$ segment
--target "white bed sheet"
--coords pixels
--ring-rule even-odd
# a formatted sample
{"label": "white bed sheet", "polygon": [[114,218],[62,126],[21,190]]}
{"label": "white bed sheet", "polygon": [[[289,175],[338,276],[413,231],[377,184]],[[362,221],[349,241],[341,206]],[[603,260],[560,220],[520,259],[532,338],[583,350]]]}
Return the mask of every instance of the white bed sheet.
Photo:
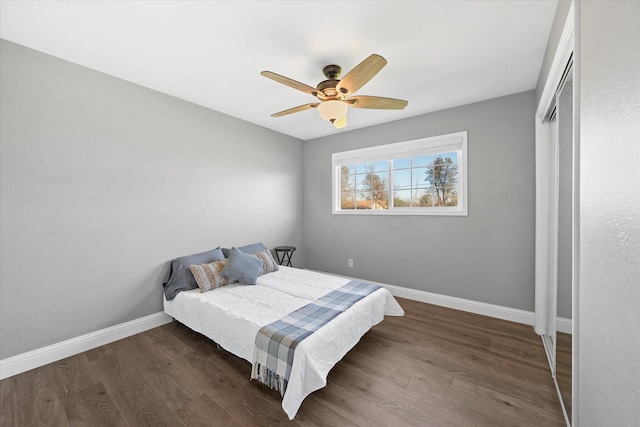
{"label": "white bed sheet", "polygon": [[[204,293],[194,290],[180,292],[173,301],[164,300],[164,309],[166,313],[190,328],[208,337],[230,352],[252,363],[254,353],[255,337],[261,327],[273,322],[349,282],[348,278],[324,274],[312,271],[280,266],[279,270],[259,277],[256,287],[233,284]],[[281,406],[292,420],[305,397],[326,385],[326,378],[330,370],[359,340],[370,328],[383,320],[384,315],[404,315],[403,310],[388,290],[382,288],[356,303],[350,308],[300,343],[296,350],[289,382]]]}

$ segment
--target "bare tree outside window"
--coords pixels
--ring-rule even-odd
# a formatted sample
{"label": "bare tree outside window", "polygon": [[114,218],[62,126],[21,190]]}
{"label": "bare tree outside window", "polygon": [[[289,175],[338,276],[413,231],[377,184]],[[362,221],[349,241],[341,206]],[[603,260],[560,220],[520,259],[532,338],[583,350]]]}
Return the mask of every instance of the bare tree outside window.
{"label": "bare tree outside window", "polygon": [[428,166],[426,173],[425,181],[429,182],[435,191],[436,195],[434,206],[457,206],[457,192],[456,190],[458,178],[458,165],[449,157],[444,157],[439,156],[434,158],[434,162]]}
{"label": "bare tree outside window", "polygon": [[341,205],[341,209],[355,209],[355,195],[354,180],[354,176],[351,172],[350,168],[346,165],[342,165],[340,169],[340,187]]}
{"label": "bare tree outside window", "polygon": [[364,190],[368,193],[365,197],[372,202],[371,205],[371,209],[388,209],[389,198],[388,193],[388,186],[387,181],[382,178],[378,173],[374,172],[374,164],[367,166],[368,171],[364,177],[362,182]]}

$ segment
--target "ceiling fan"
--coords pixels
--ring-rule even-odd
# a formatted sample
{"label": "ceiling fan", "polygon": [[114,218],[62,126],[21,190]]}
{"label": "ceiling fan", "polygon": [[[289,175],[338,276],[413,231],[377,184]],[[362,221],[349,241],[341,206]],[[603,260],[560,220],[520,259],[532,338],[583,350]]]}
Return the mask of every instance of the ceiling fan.
{"label": "ceiling fan", "polygon": [[365,95],[351,96],[377,74],[388,62],[378,54],[372,54],[349,72],[342,79],[338,79],[342,70],[339,65],[328,65],[322,69],[327,80],[322,81],[315,88],[267,70],[259,73],[263,76],[316,97],[320,101],[291,108],[271,115],[273,117],[280,117],[313,108],[317,108],[321,117],[330,122],[337,128],[345,127],[347,122],[346,116],[349,105],[355,108],[400,110],[405,108],[408,102],[404,100]]}

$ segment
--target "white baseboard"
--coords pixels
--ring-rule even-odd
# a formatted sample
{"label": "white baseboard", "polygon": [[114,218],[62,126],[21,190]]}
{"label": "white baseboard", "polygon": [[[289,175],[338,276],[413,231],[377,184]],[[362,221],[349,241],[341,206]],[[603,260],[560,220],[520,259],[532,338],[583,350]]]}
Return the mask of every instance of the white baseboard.
{"label": "white baseboard", "polygon": [[[534,313],[529,311],[517,309],[486,303],[438,294],[393,285],[383,284],[379,284],[386,288],[395,296],[468,312],[515,322],[528,325],[534,325]],[[558,332],[572,334],[572,320],[564,318],[557,318],[556,328]]]}
{"label": "white baseboard", "polygon": [[562,318],[558,317],[556,320],[556,328],[557,332],[560,332],[568,334],[572,334],[572,319]]}
{"label": "white baseboard", "polygon": [[83,352],[148,330],[163,325],[173,320],[163,312],[159,312],[147,316],[74,338],[48,346],[0,360],[0,380],[22,373],[27,371]]}
{"label": "white baseboard", "polygon": [[[74,355],[145,331],[170,322],[171,318],[162,311],[151,315],[48,346],[8,358],[0,360],[0,380],[22,373],[27,371]],[[534,313],[527,311],[480,302],[387,284],[369,281],[387,288],[395,296],[445,307],[501,319],[529,325],[534,325]],[[571,334],[572,328],[572,319],[557,318],[557,331]]]}
{"label": "white baseboard", "polygon": [[501,319],[529,325],[534,325],[534,313],[529,311],[522,310],[481,302],[455,297],[402,287],[393,285],[380,284],[386,288],[395,296],[463,311]]}
{"label": "white baseboard", "polygon": [[[399,286],[376,282],[367,280],[367,282],[385,287],[395,296],[463,311],[501,319],[529,325],[534,325],[534,314],[533,312],[465,299],[457,297],[448,296]],[[336,275],[336,274],[318,271],[325,274]],[[355,278],[346,276],[340,276],[351,279]]]}

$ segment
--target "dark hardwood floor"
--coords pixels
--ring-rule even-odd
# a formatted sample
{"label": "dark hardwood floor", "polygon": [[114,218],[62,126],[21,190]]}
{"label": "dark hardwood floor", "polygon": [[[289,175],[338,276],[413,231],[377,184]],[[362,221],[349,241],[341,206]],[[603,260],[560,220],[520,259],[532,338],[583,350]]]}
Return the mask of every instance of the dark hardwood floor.
{"label": "dark hardwood floor", "polygon": [[556,337],[556,377],[561,394],[564,402],[565,408],[568,414],[570,421],[571,419],[572,403],[572,335],[564,333],[557,333]]}
{"label": "dark hardwood floor", "polygon": [[290,422],[282,409],[280,394],[249,381],[251,364],[221,349],[208,339],[177,323],[168,324],[4,380],[0,381],[0,426],[148,426],[261,426],[284,425],[317,426],[497,426],[564,426],[564,421],[541,341],[531,327],[398,298],[406,313],[404,317],[388,317],[366,334],[356,346],[329,374],[327,386],[306,398],[294,420]]}

